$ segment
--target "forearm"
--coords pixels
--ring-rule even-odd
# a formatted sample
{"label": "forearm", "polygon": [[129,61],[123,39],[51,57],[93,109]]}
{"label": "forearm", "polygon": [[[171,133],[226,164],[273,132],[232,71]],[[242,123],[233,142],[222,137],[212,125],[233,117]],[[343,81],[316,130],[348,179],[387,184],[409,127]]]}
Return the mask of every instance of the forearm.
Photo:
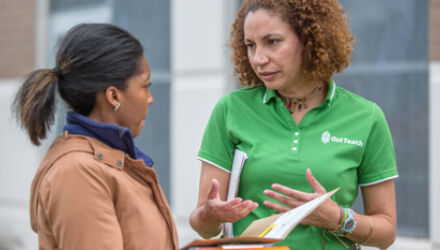
{"label": "forearm", "polygon": [[347,234],[346,237],[354,242],[360,243],[363,245],[373,246],[382,249],[386,249],[394,242],[396,235],[396,224],[393,219],[383,214],[367,215],[356,214],[355,213],[355,217],[357,221],[357,225],[355,229],[352,234]]}
{"label": "forearm", "polygon": [[397,219],[395,201],[394,180],[390,180],[368,186],[362,187],[362,193],[364,204],[365,215],[355,214],[358,223],[352,235],[346,237],[356,242],[359,242],[363,245],[374,246],[382,249],[386,249],[394,242],[396,235],[396,229]]}
{"label": "forearm", "polygon": [[215,221],[210,218],[205,214],[203,210],[203,206],[197,208],[191,213],[190,220],[190,224],[193,229],[202,237],[206,239],[211,238],[216,236],[221,232],[222,228],[222,223],[218,221]]}

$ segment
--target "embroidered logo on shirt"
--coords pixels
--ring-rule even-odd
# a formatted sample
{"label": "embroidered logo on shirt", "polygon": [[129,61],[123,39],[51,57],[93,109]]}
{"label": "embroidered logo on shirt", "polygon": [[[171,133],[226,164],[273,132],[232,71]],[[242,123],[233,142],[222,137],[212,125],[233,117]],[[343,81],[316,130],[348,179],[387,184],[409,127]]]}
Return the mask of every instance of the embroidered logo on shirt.
{"label": "embroidered logo on shirt", "polygon": [[326,143],[330,142],[331,136],[329,132],[330,131],[326,131],[322,134],[321,139],[324,144],[328,144]]}
{"label": "embroidered logo on shirt", "polygon": [[363,143],[362,140],[355,140],[349,139],[345,137],[341,137],[341,138],[334,136],[331,135],[329,131],[325,131],[321,136],[321,140],[323,144],[327,144],[330,142],[347,144],[351,145],[355,145],[361,147],[363,147]]}

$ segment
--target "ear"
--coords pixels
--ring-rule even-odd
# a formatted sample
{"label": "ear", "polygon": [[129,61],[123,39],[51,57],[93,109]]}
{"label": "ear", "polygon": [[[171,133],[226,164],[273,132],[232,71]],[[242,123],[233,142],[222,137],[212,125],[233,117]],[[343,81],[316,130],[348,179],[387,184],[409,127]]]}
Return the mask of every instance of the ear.
{"label": "ear", "polygon": [[107,101],[110,105],[114,107],[115,106],[119,103],[121,102],[121,96],[122,98],[121,92],[122,91],[112,85],[105,90],[105,97]]}

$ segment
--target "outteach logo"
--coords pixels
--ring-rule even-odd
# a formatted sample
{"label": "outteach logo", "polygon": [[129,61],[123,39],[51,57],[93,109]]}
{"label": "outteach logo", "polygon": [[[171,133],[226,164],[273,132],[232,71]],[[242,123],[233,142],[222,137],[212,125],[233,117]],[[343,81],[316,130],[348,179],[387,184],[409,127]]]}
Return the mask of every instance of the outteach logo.
{"label": "outteach logo", "polygon": [[322,134],[321,139],[324,144],[328,144],[326,143],[330,142],[331,136],[329,132],[330,131],[326,131]]}
{"label": "outteach logo", "polygon": [[335,136],[332,136],[329,131],[324,131],[321,136],[321,140],[323,144],[328,144],[329,142],[346,144],[360,146],[358,147],[363,147],[363,143],[362,140],[354,140],[343,137],[339,138]]}

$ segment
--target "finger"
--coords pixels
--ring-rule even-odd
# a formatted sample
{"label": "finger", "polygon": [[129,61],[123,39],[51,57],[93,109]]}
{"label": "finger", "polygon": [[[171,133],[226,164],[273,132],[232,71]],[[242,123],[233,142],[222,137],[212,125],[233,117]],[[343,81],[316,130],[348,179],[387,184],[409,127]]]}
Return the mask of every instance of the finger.
{"label": "finger", "polygon": [[309,167],[306,171],[306,178],[308,182],[316,194],[317,193],[322,194],[326,193],[326,189],[319,183],[313,175]]}
{"label": "finger", "polygon": [[236,220],[238,220],[248,215],[250,212],[258,207],[258,203],[250,201],[246,201],[241,204],[235,207],[233,211],[233,214],[236,215],[235,221]]}
{"label": "finger", "polygon": [[218,197],[219,195],[218,190],[219,192],[219,184],[217,179],[213,178],[212,180],[212,184],[210,189],[208,193],[208,199],[214,199]]}
{"label": "finger", "polygon": [[239,211],[239,215],[241,219],[242,218],[249,214],[252,211],[258,207],[258,203],[254,202],[249,202],[249,204],[241,209],[241,211]]}
{"label": "finger", "polygon": [[279,204],[274,203],[269,201],[264,201],[264,203],[263,204],[268,207],[277,211],[281,213],[290,210],[290,208],[283,206]]}
{"label": "finger", "polygon": [[272,198],[285,205],[292,208],[298,206],[298,205],[303,203],[292,198],[276,192],[274,192],[270,190],[265,190],[263,193],[267,196]]}
{"label": "finger", "polygon": [[295,190],[279,184],[273,184],[272,187],[273,189],[282,193],[291,198],[298,200],[304,201],[308,201],[316,197],[315,196],[313,193],[300,192],[302,191]]}
{"label": "finger", "polygon": [[255,209],[257,206],[258,208],[258,203],[250,201],[251,200],[247,200],[243,202],[235,205],[235,206],[231,208],[234,210],[240,210],[244,208],[248,208],[247,207]]}
{"label": "finger", "polygon": [[225,208],[228,209],[232,208],[242,203],[242,198],[238,197],[236,198],[235,198],[231,200],[224,203]]}
{"label": "finger", "polygon": [[250,201],[246,201],[238,204],[231,208],[222,207],[220,210],[222,211],[222,221],[227,222],[234,222],[244,217],[257,207],[258,207],[258,203],[257,203]]}

